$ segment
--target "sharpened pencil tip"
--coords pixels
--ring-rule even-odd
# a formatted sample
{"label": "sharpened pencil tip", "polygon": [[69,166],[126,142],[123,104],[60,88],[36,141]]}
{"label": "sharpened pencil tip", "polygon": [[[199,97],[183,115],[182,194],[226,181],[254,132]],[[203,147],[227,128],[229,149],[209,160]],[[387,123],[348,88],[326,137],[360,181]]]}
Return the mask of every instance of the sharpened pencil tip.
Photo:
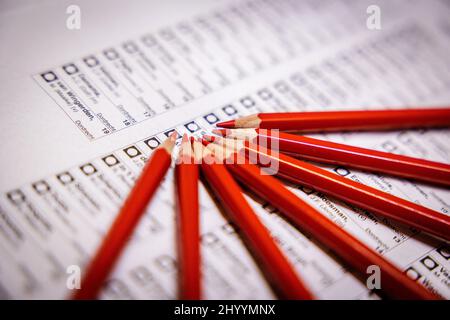
{"label": "sharpened pencil tip", "polygon": [[173,133],[171,133],[169,137],[161,144],[161,148],[162,148],[166,149],[169,154],[171,154],[175,145],[178,134],[175,130]]}
{"label": "sharpened pencil tip", "polygon": [[229,131],[226,129],[213,129],[212,132],[213,133],[220,136],[225,136],[227,135]]}
{"label": "sharpened pencil tip", "polygon": [[199,138],[199,142],[203,143],[201,144],[205,146],[206,146],[211,143],[211,142],[207,140],[202,137],[203,138]]}
{"label": "sharpened pencil tip", "polygon": [[175,131],[171,133],[169,137],[170,140],[172,141],[176,141],[177,137],[178,139],[178,135],[177,131]]}
{"label": "sharpened pencil tip", "polygon": [[209,142],[213,142],[215,141],[215,137],[210,135],[205,134],[205,135],[202,136],[203,140],[205,140]]}
{"label": "sharpened pencil tip", "polygon": [[224,128],[234,128],[235,126],[235,120],[231,120],[222,122],[216,124],[216,126]]}
{"label": "sharpened pencil tip", "polygon": [[180,163],[191,163],[190,160],[192,157],[192,147],[190,138],[186,133],[182,135],[182,140],[179,151],[179,156],[178,160],[180,160]]}

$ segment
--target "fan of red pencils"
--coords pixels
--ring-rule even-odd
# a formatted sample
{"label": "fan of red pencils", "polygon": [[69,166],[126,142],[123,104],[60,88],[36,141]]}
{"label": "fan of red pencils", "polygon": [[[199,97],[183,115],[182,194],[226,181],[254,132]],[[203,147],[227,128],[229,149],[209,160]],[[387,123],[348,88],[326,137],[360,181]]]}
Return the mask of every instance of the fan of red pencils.
{"label": "fan of red pencils", "polygon": [[[353,130],[386,130],[422,127],[450,127],[450,107],[446,108],[364,111],[308,112],[259,114],[220,123],[215,136],[206,136],[196,139],[183,135],[175,165],[175,179],[177,194],[177,226],[179,265],[179,299],[202,299],[198,182],[200,173],[208,187],[214,192],[229,218],[239,229],[240,235],[278,296],[285,299],[315,299],[313,294],[304,280],[291,264],[246,200],[238,182],[246,186],[245,190],[267,201],[298,229],[309,233],[320,243],[331,250],[363,280],[369,266],[376,265],[381,269],[381,287],[378,292],[382,296],[395,299],[440,299],[418,283],[412,280],[393,264],[330,220],[290,191],[277,177],[314,189],[359,207],[443,239],[450,241],[450,217],[443,214],[330,172],[299,159],[304,159],[362,169],[438,185],[445,188],[450,187],[450,165],[421,159],[330,142],[281,131],[310,132]],[[172,153],[177,137],[175,132],[159,148],[155,150],[91,262],[87,266],[80,289],[74,294],[73,299],[95,299],[126,245],[147,206],[172,163]]]}

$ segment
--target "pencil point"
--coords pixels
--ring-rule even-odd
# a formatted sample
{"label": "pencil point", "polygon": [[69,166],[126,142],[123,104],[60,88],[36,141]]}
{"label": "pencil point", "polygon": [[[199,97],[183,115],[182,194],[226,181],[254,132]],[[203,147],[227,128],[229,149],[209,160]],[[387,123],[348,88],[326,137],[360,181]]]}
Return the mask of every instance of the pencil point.
{"label": "pencil point", "polygon": [[219,127],[226,128],[234,128],[235,126],[235,120],[231,120],[222,122],[215,124]]}
{"label": "pencil point", "polygon": [[213,133],[220,136],[227,136],[229,132],[229,130],[225,129],[213,129],[212,132]]}
{"label": "pencil point", "polygon": [[199,142],[203,144],[202,145],[206,146],[211,143],[211,142],[203,138],[199,138]]}
{"label": "pencil point", "polygon": [[257,129],[253,128],[241,128],[237,129],[223,129],[213,130],[213,133],[217,134],[219,136],[224,137],[222,138],[234,139],[251,140],[257,137],[258,133]]}
{"label": "pencil point", "polygon": [[171,133],[169,137],[171,139],[169,140],[176,141],[177,137],[178,139],[178,135],[177,131],[175,131]]}
{"label": "pencil point", "polygon": [[178,134],[175,130],[161,145],[161,149],[162,148],[166,149],[169,154],[171,154],[175,145],[176,140],[178,136]]}
{"label": "pencil point", "polygon": [[193,148],[195,161],[197,161],[197,163],[202,163],[202,159],[205,157],[210,157],[211,155],[211,151],[204,146],[201,138],[198,138],[193,140]]}
{"label": "pencil point", "polygon": [[182,163],[191,163],[190,161],[192,157],[192,148],[190,140],[187,134],[183,134],[182,140],[179,151],[179,155],[178,160]]}
{"label": "pencil point", "polygon": [[216,137],[209,135],[206,134],[202,136],[204,140],[205,140],[209,142],[213,142],[217,139],[215,139]]}

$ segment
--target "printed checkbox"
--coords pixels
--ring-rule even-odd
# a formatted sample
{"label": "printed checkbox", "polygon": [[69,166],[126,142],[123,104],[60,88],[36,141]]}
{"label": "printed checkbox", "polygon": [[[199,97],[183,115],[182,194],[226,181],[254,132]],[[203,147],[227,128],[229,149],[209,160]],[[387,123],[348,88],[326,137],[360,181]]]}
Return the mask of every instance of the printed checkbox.
{"label": "printed checkbox", "polygon": [[137,45],[135,43],[131,42],[127,42],[122,45],[122,46],[125,51],[130,54],[132,54],[138,51]]}
{"label": "printed checkbox", "polygon": [[111,61],[116,59],[119,58],[119,55],[117,51],[116,50],[111,48],[111,49],[104,50],[103,53],[108,60],[112,60]]}
{"label": "printed checkbox", "polygon": [[222,109],[227,115],[231,116],[237,113],[237,111],[235,107],[231,105],[228,105],[222,108]]}
{"label": "printed checkbox", "polygon": [[134,146],[131,146],[124,149],[122,150],[129,156],[127,157],[133,158],[138,156],[142,154],[138,148]]}
{"label": "printed checkbox", "polygon": [[98,59],[94,56],[88,56],[89,57],[85,57],[83,60],[86,65],[90,67],[95,67],[95,66],[99,65],[99,63]]}
{"label": "printed checkbox", "polygon": [[437,251],[442,257],[448,260],[450,260],[450,247],[446,246],[443,246],[439,248],[438,247]]}
{"label": "printed checkbox", "polygon": [[439,265],[436,261],[429,256],[427,256],[421,260],[420,261],[427,269],[431,271],[438,267]]}
{"label": "printed checkbox", "polygon": [[130,276],[137,282],[141,285],[144,285],[150,283],[154,281],[154,277],[147,267],[141,265],[134,268],[130,270]]}
{"label": "printed checkbox", "polygon": [[109,167],[112,167],[120,163],[116,156],[112,154],[102,158],[103,162]]}
{"label": "printed checkbox", "polygon": [[254,100],[249,97],[245,97],[240,100],[241,104],[246,108],[250,108],[254,106],[256,105],[254,104],[256,104]]}
{"label": "printed checkbox", "polygon": [[214,124],[218,122],[219,120],[219,119],[214,113],[210,113],[206,115],[203,118],[210,124]]}
{"label": "printed checkbox", "polygon": [[289,88],[285,82],[281,81],[274,83],[274,87],[280,92],[285,92],[289,91]]}
{"label": "printed checkbox", "polygon": [[193,133],[199,130],[200,128],[198,124],[194,121],[192,121],[184,125],[189,132]]}
{"label": "printed checkbox", "polygon": [[148,47],[151,47],[156,45],[156,41],[154,37],[151,35],[147,35],[141,38],[142,42]]}
{"label": "printed checkbox", "polygon": [[164,133],[165,136],[168,137],[174,132],[177,132],[177,139],[181,138],[180,137],[180,134],[175,130],[177,129],[171,129],[165,132]]}
{"label": "printed checkbox", "polygon": [[216,235],[210,232],[207,232],[201,236],[201,242],[204,244],[209,246],[214,244],[218,242],[219,240]]}
{"label": "printed checkbox", "polygon": [[235,234],[236,232],[236,227],[231,223],[227,223],[222,226],[222,230],[228,234]]}
{"label": "printed checkbox", "polygon": [[41,195],[46,193],[50,191],[51,189],[47,182],[43,180],[39,181],[38,181],[32,184],[33,189],[39,194]]}
{"label": "printed checkbox", "polygon": [[299,86],[304,86],[306,84],[306,80],[305,80],[304,76],[297,74],[296,74],[292,76],[290,80],[296,85]]}
{"label": "printed checkbox", "polygon": [[120,297],[131,297],[127,286],[123,280],[116,278],[112,277],[104,281],[103,290],[107,296]]}
{"label": "printed checkbox", "polygon": [[259,90],[257,93],[258,96],[263,100],[268,100],[272,98],[273,96],[269,89],[264,88],[264,89]]}
{"label": "printed checkbox", "polygon": [[93,175],[93,174],[97,172],[97,170],[96,168],[93,164],[89,163],[88,163],[81,166],[80,165],[80,170],[87,176]]}
{"label": "printed checkbox", "polygon": [[322,73],[315,67],[309,67],[306,71],[306,75],[310,78],[314,80],[317,80],[322,78]]}
{"label": "printed checkbox", "polygon": [[176,261],[171,257],[167,255],[163,255],[156,258],[155,262],[158,267],[162,270],[166,272],[172,272],[176,270]]}
{"label": "printed checkbox", "polygon": [[347,168],[343,167],[337,167],[332,170],[335,171],[338,175],[342,176],[346,176],[350,174],[350,172]]}
{"label": "printed checkbox", "polygon": [[41,76],[47,83],[49,83],[58,79],[58,78],[54,72],[52,71],[47,71],[49,72],[42,73]]}
{"label": "printed checkbox", "polygon": [[314,189],[303,186],[299,186],[298,189],[305,193],[306,195],[310,195],[314,193],[315,191]]}
{"label": "printed checkbox", "polygon": [[147,146],[152,150],[156,149],[160,144],[160,141],[155,137],[151,137],[153,138],[150,138],[144,141]]}
{"label": "printed checkbox", "polygon": [[397,146],[390,141],[386,141],[388,142],[385,142],[381,145],[383,149],[387,152],[394,152],[397,148]]}
{"label": "printed checkbox", "polygon": [[62,66],[63,70],[67,73],[65,74],[72,75],[78,73],[79,71],[75,64],[71,63],[72,64],[67,64]]}
{"label": "printed checkbox", "polygon": [[202,137],[203,135],[207,135],[210,133],[206,131],[207,130],[202,129],[196,133],[195,136],[198,137]]}
{"label": "printed checkbox", "polygon": [[56,176],[59,181],[64,185],[66,185],[72,183],[74,180],[73,176],[68,172],[64,172],[57,175]]}
{"label": "printed checkbox", "polygon": [[17,205],[25,201],[26,198],[24,193],[21,190],[17,189],[15,190],[13,190],[7,193],[7,197],[13,204]]}
{"label": "printed checkbox", "polygon": [[422,276],[414,267],[409,267],[405,272],[408,277],[415,281],[419,280]]}
{"label": "printed checkbox", "polygon": [[166,41],[172,41],[175,37],[173,32],[169,29],[165,29],[167,28],[160,30],[158,33],[158,35]]}

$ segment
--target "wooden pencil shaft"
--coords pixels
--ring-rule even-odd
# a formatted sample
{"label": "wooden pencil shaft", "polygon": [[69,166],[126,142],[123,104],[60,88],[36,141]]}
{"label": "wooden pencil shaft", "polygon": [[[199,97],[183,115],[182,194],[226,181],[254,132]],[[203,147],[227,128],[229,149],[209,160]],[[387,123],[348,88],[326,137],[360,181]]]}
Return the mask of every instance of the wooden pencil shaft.
{"label": "wooden pencil shaft", "polygon": [[446,127],[450,126],[450,107],[442,107],[440,108],[404,109],[372,110],[336,111],[302,112],[278,113],[262,113],[237,119],[232,122],[219,123],[218,126],[230,128],[252,128],[256,127],[268,129],[277,129],[285,131],[311,132],[330,131],[363,130],[383,130],[400,129],[420,127]]}
{"label": "wooden pencil shaft", "polygon": [[113,268],[145,210],[148,204],[170,166],[171,162],[171,157],[166,148],[158,148],[153,154],[133,188],[108,232],[103,240],[101,245],[93,259],[88,266],[87,270],[81,284],[81,289],[76,292],[74,296],[75,299],[95,299],[100,291],[103,283]]}
{"label": "wooden pencil shaft", "polygon": [[283,298],[292,299],[311,299],[312,295],[299,279],[292,267],[279,249],[240,192],[240,188],[227,171],[224,165],[218,164],[208,164],[202,163],[201,167],[206,179],[221,201],[232,219],[239,227],[245,237],[253,252],[257,257],[268,279],[276,288]]}
{"label": "wooden pencil shaft", "polygon": [[434,299],[438,298],[423,287],[409,278],[400,270],[364,244],[331,221],[291,192],[277,180],[271,176],[259,174],[261,169],[251,164],[227,164],[228,169],[243,183],[258,195],[285,214],[292,223],[301,229],[308,232],[321,243],[335,252],[349,265],[358,272],[363,279],[367,277],[367,268],[374,265],[379,267],[382,273],[381,278],[381,290],[388,296],[395,299]]}
{"label": "wooden pencil shaft", "polygon": [[314,161],[340,165],[377,172],[386,173],[390,175],[413,179],[429,183],[438,184],[444,186],[450,186],[450,165],[432,161],[385,152],[363,148],[296,135],[281,132],[273,133],[269,130],[261,129],[257,129],[258,136],[251,141],[260,146],[262,141],[270,149],[274,144],[281,152],[285,152],[299,157]]}
{"label": "wooden pencil shaft", "polygon": [[177,221],[177,228],[179,260],[180,267],[179,268],[179,298],[185,300],[197,300],[201,299],[201,271],[200,248],[199,204],[198,193],[198,166],[193,161],[190,163],[181,163],[176,166],[175,171],[175,175],[177,195],[177,206],[178,210]]}
{"label": "wooden pencil shaft", "polygon": [[418,230],[421,230],[450,241],[450,217],[427,208],[394,196],[344,177],[334,174],[310,164],[283,154],[271,155],[267,151],[247,143],[245,147],[240,153],[245,153],[260,162],[265,164],[269,163],[278,169],[277,174],[291,181],[323,192],[357,206],[410,226]]}

